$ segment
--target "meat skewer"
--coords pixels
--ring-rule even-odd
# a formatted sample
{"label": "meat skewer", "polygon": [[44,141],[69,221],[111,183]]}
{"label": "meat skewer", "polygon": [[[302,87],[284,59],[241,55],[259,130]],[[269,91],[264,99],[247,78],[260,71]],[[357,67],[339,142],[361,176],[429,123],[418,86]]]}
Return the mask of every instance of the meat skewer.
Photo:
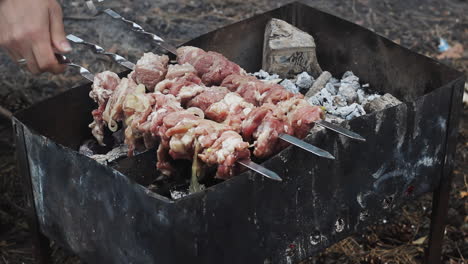
{"label": "meat skewer", "polygon": [[[153,41],[161,47],[173,54],[179,56],[177,48],[167,43],[164,39],[157,35],[146,31],[138,24],[123,17],[112,9],[106,9],[102,11],[98,11],[94,5],[88,5],[88,8],[96,15],[104,13],[110,16],[115,19],[122,21],[131,27],[131,30],[139,33],[145,35],[150,36]],[[349,130],[326,121],[322,119],[314,121],[314,123],[323,127],[350,138],[362,141],[366,141],[365,138],[354,132]],[[303,141],[294,139],[291,143],[302,148],[306,149],[310,152],[314,153],[314,149],[306,145],[302,144]],[[235,70],[239,66],[231,62],[226,60],[228,65],[234,67]],[[291,142],[292,138],[283,137],[283,135],[279,135],[281,139]],[[216,54],[213,51],[210,55]],[[241,72],[233,72],[236,73],[243,73]],[[226,77],[227,75],[223,76]],[[316,154],[321,155],[317,153]]]}
{"label": "meat skewer", "polygon": [[[285,89],[280,85],[266,83],[252,76],[248,76],[243,71],[238,69],[239,66],[230,61],[221,54],[214,52],[206,52],[198,48],[185,46],[187,47],[182,47],[177,50],[178,62],[181,64],[188,63],[195,67],[198,73],[206,83],[211,84],[220,85],[228,88],[232,91],[238,92],[243,97],[250,102],[257,105],[261,105],[265,103],[281,104],[285,101],[296,98],[302,100],[302,95],[293,94]],[[351,138],[362,141],[366,141],[363,137],[354,132],[328,122],[324,120],[313,120],[314,123]],[[223,67],[228,70],[222,70]]]}
{"label": "meat skewer", "polygon": [[186,106],[194,106],[203,110],[208,118],[218,122],[228,124],[236,131],[243,134],[244,138],[248,139],[252,137],[256,140],[256,145],[254,151],[254,155],[261,158],[265,158],[279,151],[285,145],[275,141],[279,138],[287,142],[291,142],[296,145],[304,149],[328,158],[335,159],[330,153],[306,143],[293,136],[294,133],[293,124],[286,120],[284,113],[274,109],[273,105],[265,105],[260,107],[256,107],[245,100],[238,93],[230,92],[227,88],[221,87],[205,87],[201,82],[200,78],[194,75],[195,69],[189,65],[170,65],[165,80],[156,85],[155,90],[160,92],[167,93],[174,95]]}
{"label": "meat skewer", "polygon": [[[319,156],[331,159],[335,158],[328,152],[312,145],[301,140],[293,136],[289,135],[285,133],[278,133],[277,137],[287,142],[307,151]],[[117,59],[116,62],[129,69],[134,69],[140,65],[144,65],[145,64],[150,63],[150,59],[146,59],[144,63],[137,63],[136,66],[126,60],[124,64],[119,62]],[[75,43],[75,39],[79,39],[78,44],[84,44],[88,46],[95,45],[91,43],[85,42],[79,38],[75,37],[72,37],[68,39]],[[236,69],[239,73],[243,71],[239,66],[234,65],[232,62],[230,67]],[[144,84],[151,89],[149,90],[153,90],[154,83],[147,85],[145,82]],[[141,60],[145,60],[145,57],[150,56],[150,55],[145,54]],[[94,50],[103,49],[96,45],[97,46],[99,48],[92,48],[93,52]],[[94,52],[98,54],[102,54],[104,52],[98,52],[100,53]],[[273,146],[273,142],[267,142]],[[141,72],[137,70],[135,73]],[[262,155],[260,156],[264,157],[267,155]],[[157,78],[161,77],[159,74]],[[182,70],[182,74],[184,73]]]}
{"label": "meat skewer", "polygon": [[[125,78],[121,80],[117,81],[115,73],[107,72],[102,73],[95,76],[88,70],[81,66],[73,63],[67,58],[65,56],[57,54],[56,56],[60,63],[66,64],[73,67],[78,67],[82,76],[100,86],[93,85],[93,91],[91,91],[90,96],[97,101],[99,105],[98,109],[93,111],[94,122],[90,126],[93,130],[93,135],[102,142],[103,132],[102,130],[106,116],[106,111],[110,116],[110,120],[112,120],[115,111],[110,106],[112,106],[113,98],[117,98],[116,103],[120,103],[119,100],[129,91],[128,86],[130,86],[131,80]],[[261,166],[253,162],[248,158],[234,161],[241,165],[266,177],[278,181],[283,181],[276,173]],[[120,94],[117,96],[113,96],[115,91]],[[113,127],[112,121],[107,124]],[[100,133],[95,133],[95,130],[101,130]],[[208,160],[210,155],[205,153]],[[118,88],[126,86],[128,87],[121,89]],[[225,135],[227,131],[220,135]],[[223,141],[221,141],[222,146]]]}

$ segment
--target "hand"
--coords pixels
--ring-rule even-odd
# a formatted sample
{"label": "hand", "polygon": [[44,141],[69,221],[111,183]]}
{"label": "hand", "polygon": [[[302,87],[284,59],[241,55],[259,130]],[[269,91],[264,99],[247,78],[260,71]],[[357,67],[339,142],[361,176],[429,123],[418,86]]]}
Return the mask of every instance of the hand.
{"label": "hand", "polygon": [[58,63],[54,55],[54,51],[65,53],[71,51],[71,47],[65,36],[63,21],[62,9],[56,0],[0,0],[0,46],[5,48],[14,61],[22,59],[26,59],[28,70],[34,74],[45,72],[59,73],[64,71],[65,66]]}

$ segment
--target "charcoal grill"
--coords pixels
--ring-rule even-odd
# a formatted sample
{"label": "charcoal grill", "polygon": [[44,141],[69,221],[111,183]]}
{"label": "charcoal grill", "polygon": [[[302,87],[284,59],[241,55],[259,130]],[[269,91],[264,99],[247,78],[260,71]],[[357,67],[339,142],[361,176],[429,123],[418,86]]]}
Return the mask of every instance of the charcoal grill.
{"label": "charcoal grill", "polygon": [[122,160],[112,166],[105,166],[77,152],[79,145],[91,136],[88,126],[94,104],[88,96],[90,84],[76,87],[18,113],[14,117],[18,164],[28,198],[35,237],[38,260],[48,264],[49,238],[89,263],[295,263],[313,255],[334,243],[387,217],[404,203],[424,193],[434,191],[434,199],[428,262],[439,263],[457,132],[457,126],[460,115],[464,77],[461,73],[435,61],[404,48],[364,28],[300,3],[293,3],[214,31],[190,41],[186,44],[220,52],[250,72],[258,71],[261,66],[264,28],[271,18],[282,19],[313,35],[317,45],[317,56],[322,67],[337,76],[350,69],[380,93],[391,93],[403,102],[399,105],[346,122],[345,126],[365,137],[366,143],[357,142],[323,131],[307,136],[306,141],[332,152],[336,160],[325,160],[290,147],[261,164],[278,173],[284,180],[279,184],[247,172],[197,193],[173,201],[149,190],[147,186],[154,178],[155,154],[150,152]]}

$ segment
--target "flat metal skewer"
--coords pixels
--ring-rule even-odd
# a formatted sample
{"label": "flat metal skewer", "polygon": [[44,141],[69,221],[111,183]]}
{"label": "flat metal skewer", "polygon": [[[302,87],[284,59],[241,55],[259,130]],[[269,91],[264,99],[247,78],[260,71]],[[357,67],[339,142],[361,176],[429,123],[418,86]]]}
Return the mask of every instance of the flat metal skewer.
{"label": "flat metal skewer", "polygon": [[270,179],[277,181],[282,181],[282,178],[279,177],[279,175],[272,171],[250,160],[246,159],[247,160],[238,160],[237,163],[243,166],[260,174]]}
{"label": "flat metal skewer", "polygon": [[115,53],[107,52],[105,49],[98,45],[93,43],[87,42],[80,38],[72,34],[68,34],[66,38],[71,41],[71,42],[89,47],[95,54],[104,55],[109,57],[114,61],[123,66],[131,70],[135,69],[135,64],[129,61],[125,58]]}
{"label": "flat metal skewer", "polygon": [[318,156],[330,159],[335,159],[335,157],[328,152],[297,138],[287,134],[279,134],[279,138],[287,142],[305,150],[314,154]]}
{"label": "flat metal skewer", "polygon": [[163,39],[157,35],[156,34],[145,31],[140,25],[123,17],[119,14],[111,9],[106,9],[102,11],[102,12],[110,16],[115,19],[118,19],[122,21],[131,27],[131,30],[144,35],[148,36],[155,42],[160,46],[166,50],[176,55],[177,51],[177,48],[169,44]]}
{"label": "flat metal skewer", "polygon": [[92,82],[94,82],[94,73],[93,75],[90,71],[83,67],[79,65],[75,64],[65,56],[61,54],[55,54],[56,57],[59,63],[67,65],[73,67],[78,68],[79,70],[80,75]]}
{"label": "flat metal skewer", "polygon": [[361,141],[366,141],[366,139],[354,132],[349,130],[342,127],[326,121],[324,120],[319,120],[321,121],[317,121],[314,123],[325,128],[329,129],[347,137]]}

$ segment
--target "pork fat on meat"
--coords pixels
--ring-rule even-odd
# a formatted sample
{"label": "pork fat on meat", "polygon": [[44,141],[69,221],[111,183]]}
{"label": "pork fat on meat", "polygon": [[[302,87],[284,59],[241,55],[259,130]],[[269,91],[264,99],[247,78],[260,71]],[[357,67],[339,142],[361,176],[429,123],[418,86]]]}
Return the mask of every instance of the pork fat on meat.
{"label": "pork fat on meat", "polygon": [[198,75],[202,80],[204,84],[209,86],[214,85],[220,85],[223,80],[229,75],[235,74],[246,75],[246,72],[238,65],[230,61],[220,53],[210,51],[206,52],[198,48],[189,46],[185,46],[178,49],[177,52],[178,57],[177,59],[179,64],[183,64],[187,63],[193,66],[197,72]]}
{"label": "pork fat on meat", "polygon": [[166,76],[169,59],[169,57],[165,55],[160,56],[152,53],[145,53],[137,62],[134,72],[132,75],[136,83],[145,85],[146,89],[153,91],[156,84],[163,80]]}
{"label": "pork fat on meat", "polygon": [[103,112],[104,112],[109,99],[112,95],[119,84],[120,83],[120,79],[117,74],[109,71],[105,71],[95,75],[94,80],[92,87],[92,90],[89,95],[98,105],[98,108],[92,111],[93,121],[89,126],[92,130],[92,134],[100,145],[105,145],[103,141],[104,139],[104,127],[106,126],[106,122],[103,119]]}

